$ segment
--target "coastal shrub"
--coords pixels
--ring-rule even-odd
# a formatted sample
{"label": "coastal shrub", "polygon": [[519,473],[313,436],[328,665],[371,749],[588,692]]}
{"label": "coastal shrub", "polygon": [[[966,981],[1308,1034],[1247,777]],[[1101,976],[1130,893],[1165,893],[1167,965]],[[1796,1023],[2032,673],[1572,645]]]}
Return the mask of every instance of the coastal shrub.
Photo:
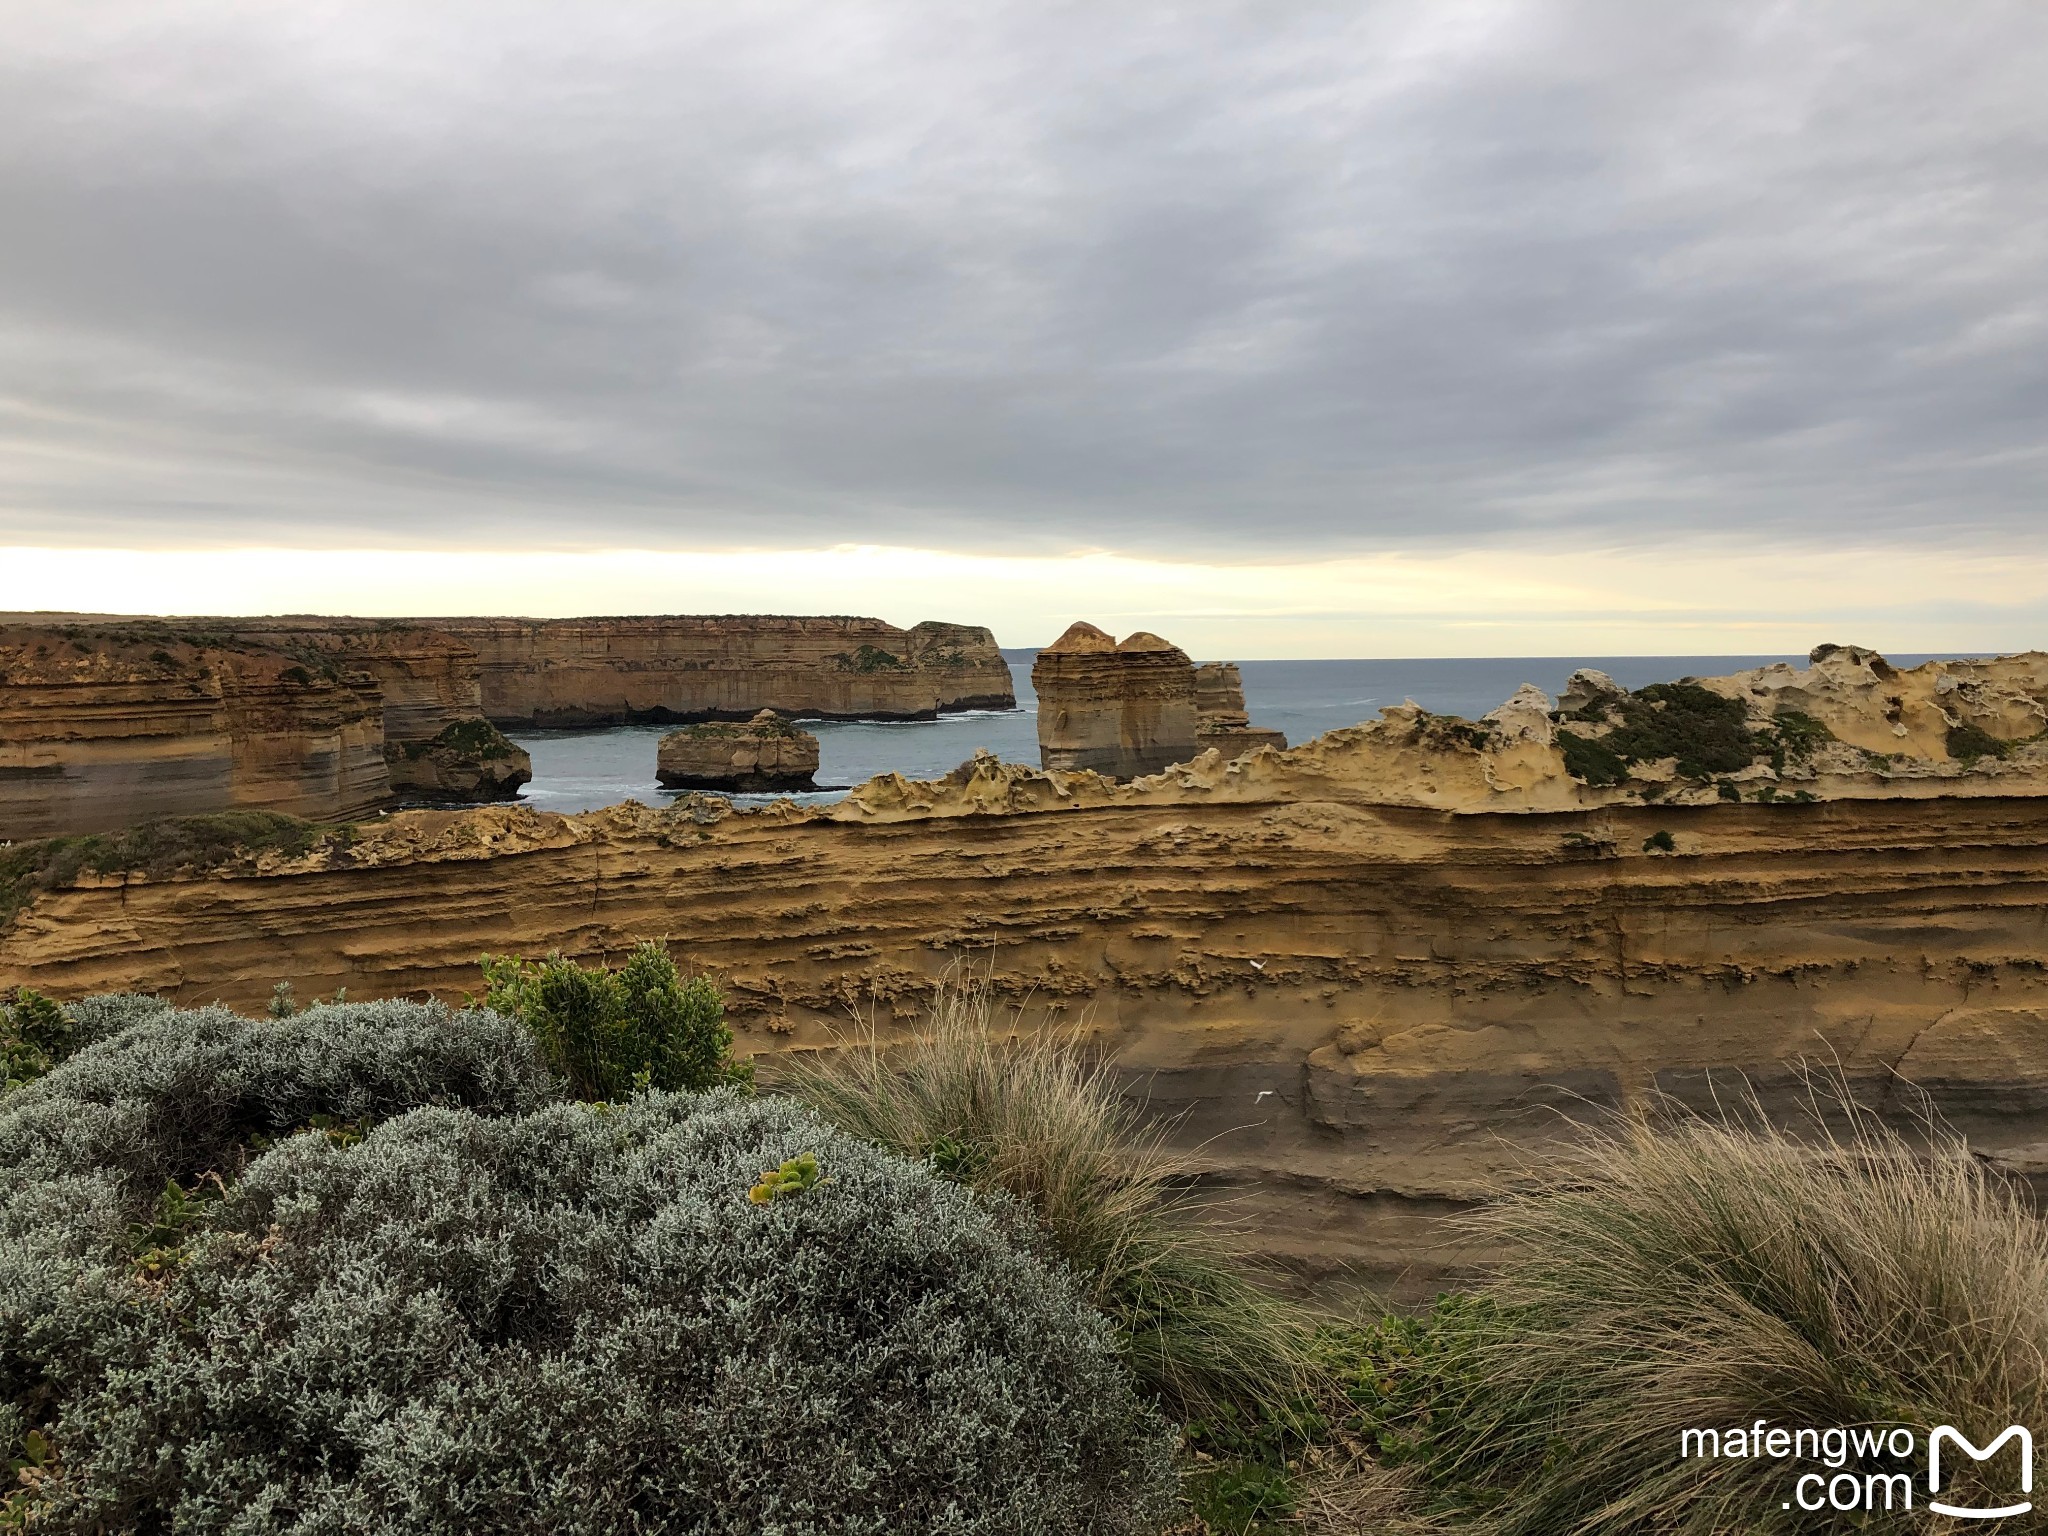
{"label": "coastal shrub", "polygon": [[422,1106],[464,1107],[488,1114],[523,1114],[559,1097],[560,1087],[525,1030],[497,1014],[396,1000],[348,1005],[316,1005],[283,1019],[247,1020],[220,1006],[180,1012],[150,999],[99,999],[72,1006],[90,1030],[124,1017],[132,1021],[8,1096],[0,1127],[0,1169],[31,1178],[104,1171],[153,1197],[169,1181],[187,1183],[211,1171],[233,1176],[247,1160],[252,1138],[285,1135],[323,1116],[352,1121],[383,1119]]}
{"label": "coastal shrub", "polygon": [[1748,727],[1745,707],[1740,700],[1724,697],[1694,683],[1658,683],[1630,695],[1619,707],[1621,722],[1603,741],[1610,750],[1629,762],[1647,762],[1675,756],[1680,776],[1697,780],[1747,767],[1763,752],[1764,745]]}
{"label": "coastal shrub", "polygon": [[18,989],[9,1003],[0,1003],[0,1090],[14,1089],[45,1074],[72,1049],[72,1026],[69,1017],[55,1002],[30,988]]}
{"label": "coastal shrub", "polygon": [[1769,729],[1771,762],[1775,770],[1782,771],[1789,764],[1805,763],[1824,744],[1838,739],[1822,721],[1807,713],[1787,710],[1776,714]]}
{"label": "coastal shrub", "polygon": [[161,999],[136,995],[111,995],[89,998],[64,1007],[30,988],[19,988],[10,1002],[0,1003],[0,1089],[17,1088],[40,1077],[80,1049],[170,1007]]}
{"label": "coastal shrub", "polygon": [[1765,757],[1782,769],[1787,760],[1802,761],[1823,741],[1833,739],[1826,727],[1813,717],[1788,712],[1766,730],[1751,729],[1745,705],[1692,682],[1654,684],[1620,699],[1604,701],[1613,728],[1597,738],[1566,730],[1557,731],[1557,741],[1569,774],[1592,786],[1622,784],[1630,765],[1674,758],[1679,776],[1696,782],[1740,770]]}
{"label": "coastal shrub", "polygon": [[1620,784],[1627,778],[1627,765],[1623,758],[1601,739],[1585,737],[1571,731],[1559,730],[1556,737],[1568,774],[1590,785],[1602,787]]}
{"label": "coastal shrub", "polygon": [[2012,750],[2011,744],[1993,735],[1973,723],[1950,727],[1946,734],[1946,748],[1950,756],[1968,767],[1983,757],[2005,758]]}
{"label": "coastal shrub", "polygon": [[[561,1103],[506,1118],[457,1109],[417,1109],[354,1139],[299,1134],[266,1151],[204,1201],[82,1210],[61,1168],[15,1193],[0,1271],[0,1437],[45,1450],[28,1515],[49,1536],[122,1531],[560,1536],[955,1533],[959,1536],[1130,1536],[1158,1529],[1172,1490],[1171,1435],[1121,1372],[1107,1326],[1080,1302],[1066,1277],[1006,1237],[989,1211],[927,1170],[836,1132],[793,1105],[719,1092],[704,1097],[647,1093],[622,1106]],[[809,1154],[829,1173],[797,1198],[749,1203],[757,1170]]]}
{"label": "coastal shrub", "polygon": [[889,651],[865,642],[851,653],[834,653],[828,658],[840,669],[863,673],[909,669],[910,664]]}
{"label": "coastal shrub", "polygon": [[[1915,1146],[1851,1109],[1844,1128],[1802,1139],[1755,1121],[1636,1122],[1594,1143],[1582,1162],[1550,1188],[1508,1200],[1475,1219],[1475,1234],[1496,1246],[1504,1260],[1410,1386],[1432,1415],[1417,1436],[1439,1481],[1459,1487],[1497,1535],[1836,1531],[1839,1515],[1799,1509],[1792,1485],[1802,1471],[1840,1472],[1814,1459],[1680,1456],[1682,1430],[1909,1427],[1919,1459],[1863,1458],[1847,1470],[1925,1476],[1927,1431],[1947,1423],[1984,1445],[2007,1425],[2048,1423],[2048,1228],[1959,1141]],[[2010,1456],[1982,1467],[1958,1455],[1947,1497],[1958,1504],[2009,1502]],[[1948,1528],[1922,1508],[1894,1517],[1904,1529]],[[2048,1529],[2041,1510],[2000,1529]]]}
{"label": "coastal shrub", "polygon": [[486,955],[481,962],[487,985],[485,1006],[517,1019],[532,1033],[551,1066],[568,1081],[576,1096],[595,1101],[622,1097],[638,1087],[693,1092],[721,1084],[751,1082],[751,1069],[729,1057],[733,1035],[723,1016],[722,998],[707,977],[682,980],[665,946],[644,941],[618,970],[582,967],[556,953],[538,962]]}
{"label": "coastal shrub", "polygon": [[1181,1419],[1237,1408],[1286,1412],[1313,1379],[1308,1332],[1295,1308],[1255,1283],[1221,1231],[1184,1191],[1190,1166],[1120,1093],[1107,1067],[1087,1061],[1073,1045],[1045,1034],[1009,1039],[988,990],[951,986],[941,989],[918,1038],[889,1051],[870,1039],[779,1064],[774,1085],[803,1099],[835,1126],[924,1161],[951,1180],[1017,1200],[1096,1307],[1114,1324],[1128,1362],[1146,1388]]}
{"label": "coastal shrub", "polygon": [[403,743],[400,750],[407,759],[416,759],[439,747],[473,760],[488,761],[511,757],[519,750],[493,723],[481,718],[470,718],[451,722],[431,739]]}

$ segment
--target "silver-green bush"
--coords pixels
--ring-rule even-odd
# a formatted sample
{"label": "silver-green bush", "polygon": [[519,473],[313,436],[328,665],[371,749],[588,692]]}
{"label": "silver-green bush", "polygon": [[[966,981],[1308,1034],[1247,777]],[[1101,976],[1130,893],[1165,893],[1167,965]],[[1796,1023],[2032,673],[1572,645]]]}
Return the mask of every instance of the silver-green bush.
{"label": "silver-green bush", "polygon": [[[1171,1437],[1120,1371],[1108,1331],[1060,1273],[1013,1244],[970,1194],[781,1102],[652,1093],[620,1106],[524,1103],[553,1087],[506,1067],[495,1102],[401,1113],[364,1135],[297,1134],[257,1156],[174,1242],[137,1261],[150,1213],[147,1184],[250,1125],[386,1113],[395,1091],[473,1093],[481,1063],[461,1061],[437,1091],[423,1049],[364,1051],[383,1004],[313,1010],[283,1022],[172,1014],[93,1047],[0,1107],[0,1437],[51,1448],[35,1494],[35,1530],[272,1533],[732,1533],[1012,1536],[1148,1531],[1172,1494]],[[765,1205],[747,1199],[762,1170],[809,1153],[823,1180]],[[489,1015],[439,1015],[437,1028],[488,1027]],[[226,1085],[206,1092],[202,1059],[225,1069]],[[115,1121],[141,1132],[141,1154],[126,1153]]]}

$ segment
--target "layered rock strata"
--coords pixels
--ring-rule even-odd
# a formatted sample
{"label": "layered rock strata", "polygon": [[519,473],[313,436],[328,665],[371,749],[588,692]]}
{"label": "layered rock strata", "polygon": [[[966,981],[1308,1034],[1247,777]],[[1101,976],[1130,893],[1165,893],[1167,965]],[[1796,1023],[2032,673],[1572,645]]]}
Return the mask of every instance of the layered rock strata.
{"label": "layered rock strata", "polygon": [[[959,960],[1033,1012],[1047,1011],[1119,1059],[1144,1102],[1166,1115],[1249,1235],[1312,1282],[1341,1272],[1417,1292],[1481,1255],[1447,1246],[1442,1218],[1545,1167],[1588,1121],[1663,1098],[1703,1106],[1753,1089],[1771,1111],[1795,1117],[1811,1072],[1832,1073],[1905,1125],[1927,1100],[1985,1156],[2024,1175],[2048,1170],[2048,748],[2030,727],[2048,696],[2039,655],[1882,673],[1875,657],[1831,652],[1806,669],[1703,681],[1703,693],[1740,702],[1739,731],[1711,755],[1813,734],[1788,714],[1833,722],[1805,754],[1762,752],[1732,798],[1648,750],[1698,735],[1694,695],[1610,694],[1604,720],[1563,720],[1533,688],[1476,723],[1403,708],[1289,751],[1202,757],[1135,783],[977,760],[937,783],[877,778],[834,807],[741,811],[710,797],[561,818],[514,808],[403,814],[297,858],[265,853],[171,878],[95,875],[39,893],[0,936],[0,987],[28,983],[64,996],[127,987],[258,1007],[277,980],[359,994],[472,991],[480,951],[612,956],[653,935],[723,986],[746,1051],[829,1048],[858,1012],[886,1035],[911,1028],[937,977]],[[1601,784],[1571,773],[1560,735],[1600,729],[1624,776]],[[1928,755],[1855,747],[1865,731]]]}
{"label": "layered rock strata", "polygon": [[1236,663],[1206,663],[1194,668],[1193,685],[1197,722],[1196,746],[1199,750],[1218,749],[1227,759],[1265,745],[1282,750],[1288,745],[1284,732],[1252,725],[1246,709],[1240,671]]}
{"label": "layered rock strata", "polygon": [[318,819],[346,818],[384,805],[390,797],[379,693],[372,675],[351,667],[305,664],[277,651],[226,637],[13,627],[0,630],[0,840],[108,830],[150,817],[238,809],[272,810]]}
{"label": "layered rock strata", "polygon": [[[531,760],[493,722],[560,725],[649,720],[746,720],[764,708],[817,717],[911,719],[959,709],[1015,707],[1009,671],[986,628],[927,622],[906,630],[862,618],[657,618],[566,620],[372,620],[310,616],[179,620],[0,614],[0,639],[21,653],[4,682],[12,727],[0,744],[0,837],[95,831],[163,813],[195,812],[258,803],[321,819],[345,818],[394,799],[483,800],[512,797],[531,777]],[[105,650],[98,691],[29,663],[54,634],[65,657]],[[304,690],[264,708],[228,705],[262,674]],[[361,719],[328,718],[338,690]],[[156,652],[182,659],[173,664],[129,665]]]}
{"label": "layered rock strata", "polygon": [[744,725],[709,723],[688,726],[663,738],[658,747],[657,778],[664,787],[757,792],[813,790],[819,762],[818,738],[800,730],[771,710],[763,710]]}
{"label": "layered rock strata", "polygon": [[1016,707],[1011,676],[991,633],[983,627],[929,622],[905,630],[865,617],[672,617],[557,620],[449,619],[426,621],[475,651],[480,669],[483,713],[500,725],[562,726],[655,721],[747,720],[764,707],[793,718],[928,719],[947,711]]}
{"label": "layered rock strata", "polygon": [[1140,631],[1120,643],[1093,625],[1078,621],[1035,659],[1032,678],[1039,709],[1037,725],[1042,767],[1065,770],[1089,770],[1120,779],[1143,775],[1192,758],[1198,751],[1193,665],[1185,653],[1155,635]]}

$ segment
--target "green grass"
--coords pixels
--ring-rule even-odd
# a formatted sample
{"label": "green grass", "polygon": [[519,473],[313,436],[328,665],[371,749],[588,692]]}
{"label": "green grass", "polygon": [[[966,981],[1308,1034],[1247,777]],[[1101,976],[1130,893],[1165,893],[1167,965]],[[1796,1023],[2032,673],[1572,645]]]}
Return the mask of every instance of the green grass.
{"label": "green grass", "polygon": [[1165,1144],[1163,1131],[1121,1095],[1110,1069],[1048,1032],[1020,1033],[985,989],[942,988],[916,1041],[888,1051],[869,1040],[777,1063],[773,1086],[801,1098],[840,1128],[922,1160],[963,1184],[1016,1199],[1117,1331],[1138,1380],[1183,1422],[1221,1413],[1286,1414],[1316,1379],[1309,1331],[1297,1307],[1259,1285],[1222,1228],[1184,1191],[1191,1165]]}
{"label": "green grass", "polygon": [[319,824],[275,812],[235,811],[188,817],[154,819],[119,832],[48,839],[0,846],[0,931],[42,892],[71,885],[83,872],[104,875],[127,872],[159,880],[174,874],[208,870],[260,853],[274,851],[290,856],[303,855],[326,843],[351,841],[353,828]]}

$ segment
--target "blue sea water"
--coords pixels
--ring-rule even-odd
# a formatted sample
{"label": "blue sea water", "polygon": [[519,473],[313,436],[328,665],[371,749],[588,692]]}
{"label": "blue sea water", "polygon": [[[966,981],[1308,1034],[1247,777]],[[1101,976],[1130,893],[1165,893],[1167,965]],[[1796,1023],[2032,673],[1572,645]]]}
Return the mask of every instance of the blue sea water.
{"label": "blue sea water", "polygon": [[[1598,667],[1631,689],[1688,676],[1713,676],[1783,660],[1803,664],[1806,658],[1791,656],[1572,657],[1464,659],[1247,661],[1240,663],[1249,713],[1255,723],[1280,729],[1296,745],[1328,730],[1373,719],[1381,708],[1411,698],[1432,712],[1477,717],[1498,705],[1526,681],[1555,696],[1577,667]],[[820,793],[793,797],[805,801],[833,801],[848,787],[888,770],[923,779],[942,775],[984,747],[1007,761],[1037,763],[1035,704],[1029,679],[1032,650],[1007,650],[1020,707],[1014,711],[973,711],[926,722],[806,722],[820,741]],[[672,726],[638,725],[594,729],[516,732],[513,738],[533,756],[534,777],[522,797],[538,809],[578,812],[632,799],[659,805],[671,796],[654,781],[657,742]],[[1893,657],[1909,666],[1924,657]]]}

